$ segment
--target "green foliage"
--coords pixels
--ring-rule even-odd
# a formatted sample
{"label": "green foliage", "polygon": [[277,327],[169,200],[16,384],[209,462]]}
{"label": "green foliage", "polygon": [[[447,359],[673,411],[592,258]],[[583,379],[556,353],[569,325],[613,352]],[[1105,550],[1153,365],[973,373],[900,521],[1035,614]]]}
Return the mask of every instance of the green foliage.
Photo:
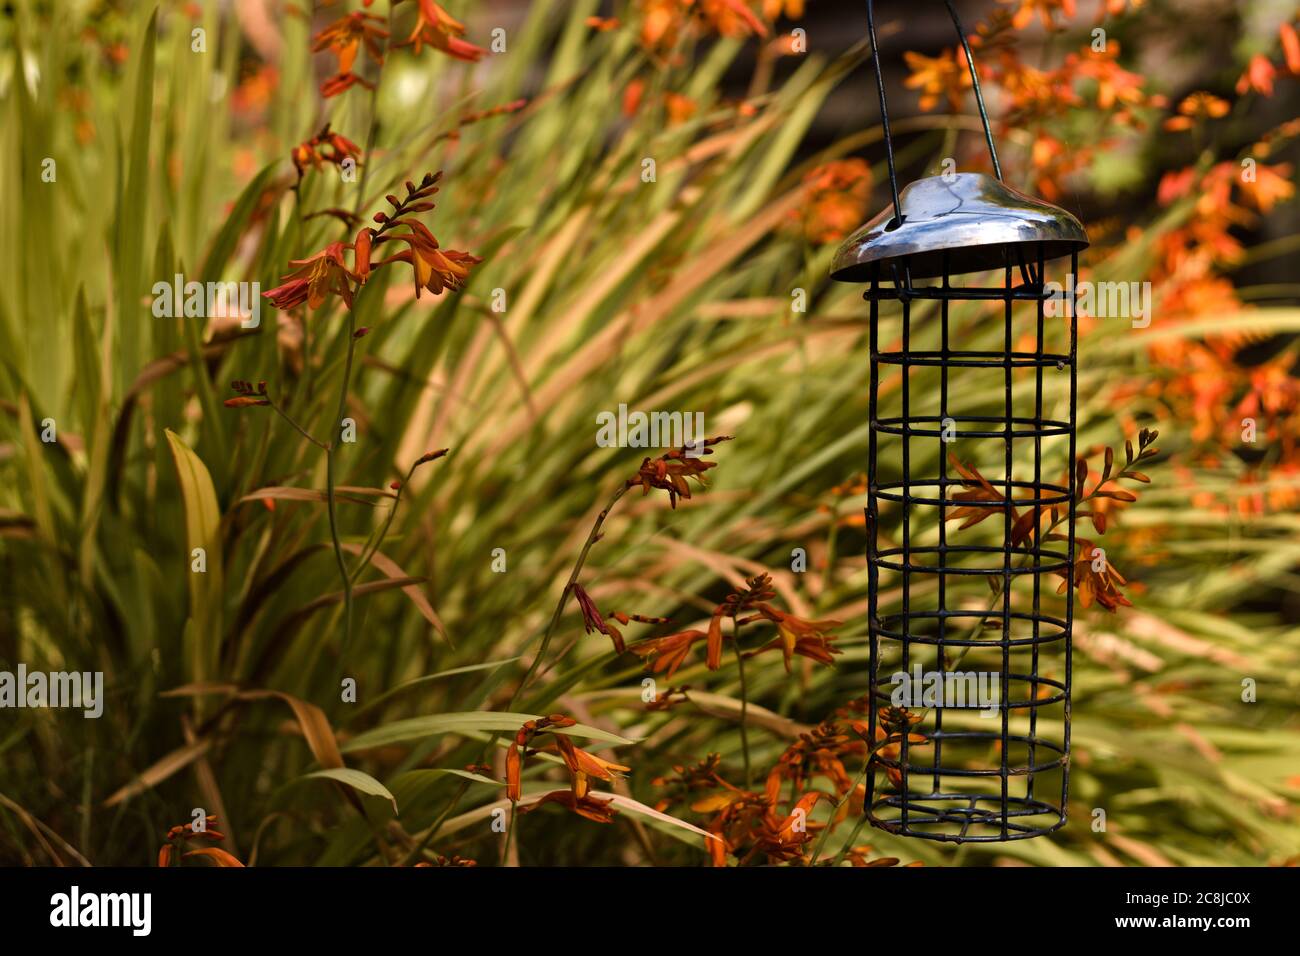
{"label": "green foliage", "polygon": [[[713,701],[648,712],[641,700],[642,663],[584,629],[571,600],[536,680],[515,696],[597,512],[639,467],[643,451],[595,447],[596,414],[618,408],[702,410],[710,434],[731,434],[704,489],[672,510],[662,493],[624,497],[592,550],[581,580],[601,606],[697,627],[742,577],[769,568],[789,606],[841,622],[837,666],[784,668],[769,654],[746,667],[753,765],[767,769],[801,730],[866,692],[866,571],[862,529],[842,520],[862,507],[831,492],[866,463],[867,330],[859,289],[827,282],[832,245],[810,245],[797,226],[805,171],[863,145],[861,135],[802,162],[797,152],[818,109],[862,51],[834,63],[811,55],[745,117],[718,89],[742,45],[721,40],[696,67],[655,74],[697,100],[693,118],[671,125],[652,85],[634,117],[623,116],[619,96],[646,58],[627,31],[593,32],[583,22],[597,5],[533,3],[504,60],[474,74],[452,59],[393,52],[375,100],[359,88],[327,103],[332,128],[362,143],[376,105],[379,136],[359,184],[310,169],[297,190],[287,151],[321,127],[307,27],[286,15],[278,83],[265,107],[231,108],[241,81],[237,27],[209,3],[197,22],[175,5],[98,14],[61,4],[57,35],[46,12],[20,4],[16,34],[0,53],[0,165],[7,187],[0,228],[0,668],[104,670],[109,700],[100,721],[59,710],[0,711],[0,861],[50,863],[19,806],[98,864],[151,864],[165,831],[197,806],[220,812],[234,851],[268,865],[396,862],[417,847],[496,862],[502,841],[489,827],[504,746],[528,714],[571,713],[592,751],[632,767],[613,827],[547,807],[514,823],[521,863],[705,863],[702,816],[680,806],[657,817],[654,778],[713,752],[740,768],[739,676],[729,657],[716,673],[692,657],[671,683],[709,692]],[[963,850],[868,834],[877,853],[930,864],[1263,864],[1300,854],[1295,775],[1300,764],[1300,629],[1278,609],[1297,595],[1297,515],[1226,516],[1193,502],[1160,464],[1107,549],[1140,590],[1133,610],[1079,613],[1071,825],[1054,838]],[[340,308],[286,315],[264,303],[259,328],[151,315],[148,288],[173,276],[277,285],[289,262],[349,236],[322,208],[376,212],[403,181],[445,170],[430,226],[446,246],[485,256],[462,292],[412,300],[405,272],[379,272],[356,302],[357,358],[349,411],[359,439],[337,449],[340,545],[350,557],[379,548],[357,582],[352,640],[343,642],[343,605],[324,501],[249,497],[269,487],[324,490],[325,456],[266,407],[222,408],[229,380],[264,381],[286,413],[317,438],[329,436],[349,339]],[[1115,398],[1119,385],[1151,374],[1146,340],[1098,328],[1080,342],[1079,449],[1115,444],[1151,416],[1148,397]],[[322,765],[307,717],[239,698],[236,688],[271,689],[317,705],[347,767]],[[1266,309],[1233,318],[1242,331],[1300,332],[1296,309]],[[1000,327],[975,312],[954,313],[954,334],[999,348]],[[394,498],[386,489],[428,450],[452,451],[410,477],[389,533],[377,544]],[[545,754],[526,771],[526,795],[567,786]],[[1232,488],[1233,467],[1196,465],[1201,490]],[[526,97],[523,110],[461,126],[460,117]],[[945,120],[919,121],[920,148],[939,150]],[[216,695],[159,696],[201,680],[228,687]],[[385,845],[380,826],[394,814],[412,843]],[[1162,425],[1164,451],[1176,456],[1188,439]],[[1197,337],[1204,329],[1155,326],[1150,336]],[[1089,829],[1090,808],[1107,808],[1109,835]],[[191,572],[191,548],[208,547],[206,577]],[[190,52],[192,26],[208,29],[208,53]],[[792,549],[809,551],[809,573],[789,572]],[[1151,250],[1137,250],[1129,278],[1151,268]],[[45,417],[58,422],[57,444],[38,440]],[[1258,682],[1258,703],[1241,702],[1242,678]],[[809,312],[791,313],[794,288],[807,290]],[[118,38],[129,46],[125,65],[104,53]],[[41,182],[43,157],[57,160],[57,182]],[[656,182],[640,180],[644,158],[656,160]],[[356,680],[357,703],[343,701],[343,679]],[[494,774],[467,769],[486,754]]]}

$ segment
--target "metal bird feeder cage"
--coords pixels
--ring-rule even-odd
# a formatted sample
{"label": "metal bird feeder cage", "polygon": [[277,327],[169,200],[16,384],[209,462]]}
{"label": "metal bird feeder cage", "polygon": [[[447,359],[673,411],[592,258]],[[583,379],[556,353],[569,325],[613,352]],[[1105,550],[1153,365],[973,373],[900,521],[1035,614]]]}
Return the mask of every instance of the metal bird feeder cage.
{"label": "metal bird feeder cage", "polygon": [[1007,841],[1043,835],[1064,826],[1067,810],[1074,569],[1076,357],[1074,282],[1049,283],[1047,267],[1069,261],[1072,276],[1088,237],[1077,218],[1004,185],[970,47],[952,4],[944,0],[966,54],[995,176],[966,172],[916,180],[899,192],[871,1],[867,0],[868,24],[888,161],[893,204],[846,240],[833,260],[833,279],[867,284],[870,343],[868,526],[871,751],[864,811],[873,825],[892,833],[954,843]]}

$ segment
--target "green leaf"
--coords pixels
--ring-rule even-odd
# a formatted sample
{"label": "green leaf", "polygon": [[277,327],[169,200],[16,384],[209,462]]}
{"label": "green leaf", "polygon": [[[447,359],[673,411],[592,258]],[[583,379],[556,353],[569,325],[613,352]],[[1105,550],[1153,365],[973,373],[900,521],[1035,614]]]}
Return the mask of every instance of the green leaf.
{"label": "green leaf", "polygon": [[[346,752],[391,745],[445,733],[516,732],[526,721],[540,719],[535,715],[481,711],[472,712],[429,715],[397,721],[358,735],[349,741],[341,749]],[[616,744],[631,744],[635,741],[589,726],[577,724],[556,732]]]}
{"label": "green leaf", "polygon": [[486,670],[493,670],[502,666],[520,660],[519,656],[502,660],[486,662],[458,667],[422,676],[400,684],[383,693],[358,710],[356,716],[363,714],[395,695],[428,683],[463,674]]}
{"label": "green leaf", "polygon": [[143,364],[146,344],[141,342],[142,329],[146,334],[150,327],[140,316],[140,271],[148,217],[148,185],[154,176],[148,168],[152,125],[157,20],[158,12],[156,7],[149,18],[139,48],[138,68],[136,73],[125,183],[116,215],[117,288],[118,302],[116,322],[120,337],[120,352],[117,366],[119,387],[124,392],[139,366]]}
{"label": "green leaf", "polygon": [[[185,513],[186,549],[183,573],[187,574],[190,599],[190,619],[195,647],[186,649],[190,652],[190,677],[196,683],[217,677],[217,662],[222,630],[221,626],[223,581],[219,509],[213,484],[206,466],[181,438],[169,429],[165,429],[181,490]],[[196,548],[204,548],[206,572],[192,571],[193,552]]]}
{"label": "green leaf", "polygon": [[215,281],[219,280],[269,180],[278,162],[273,162],[262,168],[241,192],[224,224],[212,243],[202,265],[201,272],[204,281]]}
{"label": "green leaf", "polygon": [[398,811],[396,799],[382,783],[364,772],[350,768],[329,768],[306,774],[300,779],[329,779],[347,786],[367,795],[381,797],[389,801],[396,815]]}

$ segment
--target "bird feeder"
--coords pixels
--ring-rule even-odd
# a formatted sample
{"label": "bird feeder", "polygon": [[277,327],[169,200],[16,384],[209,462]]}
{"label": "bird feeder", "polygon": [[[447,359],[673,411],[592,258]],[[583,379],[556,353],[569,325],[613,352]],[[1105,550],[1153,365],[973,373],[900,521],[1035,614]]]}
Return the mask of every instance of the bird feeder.
{"label": "bird feeder", "polygon": [[872,825],[897,834],[955,843],[1004,841],[1038,836],[1060,828],[1066,820],[1070,735],[1070,651],[1074,582],[1076,347],[1073,281],[1049,281],[1049,267],[1077,274],[1078,252],[1089,244],[1081,223],[1066,211],[1005,186],[973,59],[952,3],[944,0],[965,51],[994,174],[954,173],[920,179],[899,190],[871,1],[867,0],[868,23],[893,203],[846,240],[834,257],[832,278],[866,285],[870,343],[868,534],[871,747],[864,809]]}

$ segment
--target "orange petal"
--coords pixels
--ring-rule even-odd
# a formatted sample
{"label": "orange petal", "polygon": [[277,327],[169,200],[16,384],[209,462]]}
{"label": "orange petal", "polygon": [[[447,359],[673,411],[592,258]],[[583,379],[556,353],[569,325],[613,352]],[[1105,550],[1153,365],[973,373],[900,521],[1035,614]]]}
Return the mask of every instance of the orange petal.
{"label": "orange petal", "polygon": [[521,758],[517,744],[512,744],[508,750],[506,760],[507,796],[513,802],[517,802],[521,795],[520,775],[521,767]]}
{"label": "orange petal", "polygon": [[710,623],[707,635],[707,665],[710,670],[720,669],[723,638],[721,624],[721,616],[722,610],[720,606],[715,612]]}

